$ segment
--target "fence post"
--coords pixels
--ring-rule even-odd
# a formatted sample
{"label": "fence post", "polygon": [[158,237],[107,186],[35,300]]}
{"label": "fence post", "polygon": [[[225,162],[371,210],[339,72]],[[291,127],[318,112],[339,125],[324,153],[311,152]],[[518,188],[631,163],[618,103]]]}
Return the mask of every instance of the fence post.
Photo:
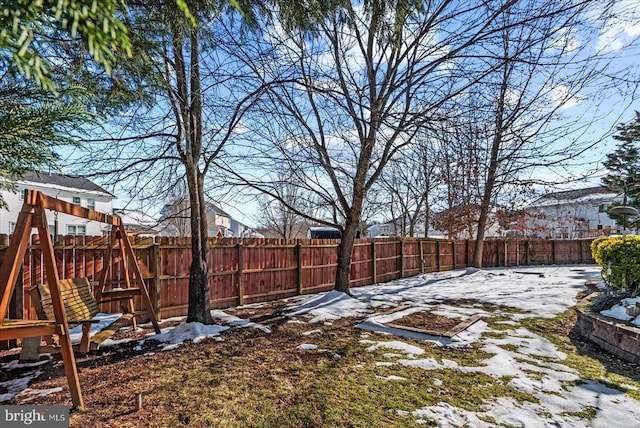
{"label": "fence post", "polygon": [[151,260],[153,264],[151,271],[153,272],[153,287],[150,283],[150,288],[149,292],[154,312],[157,320],[161,321],[161,277],[162,273],[161,260],[161,255],[160,246],[157,242],[156,237],[151,247],[152,254],[151,255]]}
{"label": "fence post", "polygon": [[557,264],[557,253],[556,255],[557,249],[557,242],[554,238],[554,240],[552,240],[552,264]]}
{"label": "fence post", "polygon": [[244,305],[244,286],[242,278],[243,254],[242,248],[242,244],[238,242],[237,247],[237,259],[238,267],[237,265],[238,287],[238,299],[239,305]]}
{"label": "fence post", "polygon": [[505,267],[508,266],[508,242],[505,238],[504,243],[504,265]]}
{"label": "fence post", "polygon": [[580,240],[579,241],[579,248],[580,252],[579,261],[580,264],[584,264],[584,247],[583,245],[584,241]]}
{"label": "fence post", "polygon": [[530,262],[530,242],[529,240],[525,240],[524,245],[525,243],[525,263],[528,267],[531,263]]}
{"label": "fence post", "polygon": [[456,242],[454,239],[452,242],[451,240],[452,248],[452,252],[453,266],[453,270],[457,269],[456,268],[457,261],[456,252]]}
{"label": "fence post", "polygon": [[404,278],[405,265],[404,254],[404,238],[401,237],[400,240],[400,259],[401,264],[400,271],[400,278]]}
{"label": "fence post", "polygon": [[439,273],[441,270],[441,261],[440,259],[441,255],[441,251],[440,242],[438,239],[436,242],[436,268]]}
{"label": "fence post", "polygon": [[376,243],[374,239],[372,242],[372,284],[376,284],[377,283],[377,279],[376,258]]}
{"label": "fence post", "polygon": [[419,243],[420,259],[420,266],[421,274],[424,274],[425,272],[424,248],[423,250],[424,239],[420,239]]}
{"label": "fence post", "polygon": [[302,277],[302,266],[303,262],[302,251],[302,244],[298,241],[296,245],[297,272],[297,295],[301,295],[303,290]]}
{"label": "fence post", "polygon": [[469,267],[470,264],[469,259],[469,241],[467,238],[465,241],[465,267]]}

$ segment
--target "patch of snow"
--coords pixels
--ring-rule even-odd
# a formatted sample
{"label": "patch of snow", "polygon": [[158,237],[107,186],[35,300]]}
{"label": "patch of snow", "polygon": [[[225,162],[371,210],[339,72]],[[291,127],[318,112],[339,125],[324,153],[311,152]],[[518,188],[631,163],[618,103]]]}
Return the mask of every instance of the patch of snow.
{"label": "patch of snow", "polygon": [[14,370],[20,368],[35,367],[40,366],[49,362],[52,358],[51,354],[40,354],[40,358],[39,361],[21,363],[18,359],[10,361],[6,363],[0,364],[0,368],[4,371]]}
{"label": "patch of snow", "polygon": [[297,345],[297,349],[304,350],[314,350],[318,349],[318,346],[314,344],[302,344],[298,346]]}
{"label": "patch of snow", "polygon": [[62,387],[53,387],[55,388],[41,389],[37,389],[27,388],[22,391],[16,395],[16,398],[21,404],[28,403],[38,398],[46,396],[55,393],[62,392]]}
{"label": "patch of snow", "polygon": [[624,299],[619,303],[610,308],[611,309],[601,311],[600,313],[605,316],[625,321],[630,321],[633,317],[626,314],[626,306],[635,306],[636,302],[640,302],[640,298],[630,298]]}
{"label": "patch of snow", "polygon": [[167,345],[163,347],[163,350],[169,350],[174,349],[189,339],[195,343],[197,343],[206,338],[217,336],[222,332],[229,329],[229,327],[217,325],[210,325],[194,322],[192,323],[182,323],[173,328],[165,329],[161,334],[157,334],[151,337],[150,339]]}
{"label": "patch of snow", "polygon": [[425,359],[421,359],[409,360],[403,359],[397,360],[397,364],[398,363],[406,367],[420,368],[427,370],[435,370],[444,367],[440,365],[435,358],[427,358]]}
{"label": "patch of snow", "polygon": [[226,313],[220,310],[211,310],[211,316],[215,318],[219,319],[225,324],[233,326],[231,327],[248,328],[255,328],[260,330],[266,333],[271,333],[271,329],[261,324],[252,322]]}
{"label": "patch of snow", "polygon": [[375,377],[382,380],[397,381],[403,381],[407,380],[405,377],[393,375],[390,375],[385,377],[383,376],[377,376]]}
{"label": "patch of snow", "polygon": [[445,402],[441,402],[434,406],[425,407],[411,412],[413,416],[419,417],[415,422],[419,424],[436,423],[438,427],[489,427],[490,425],[480,420],[475,413],[456,408]]}
{"label": "patch of snow", "polygon": [[34,371],[23,375],[22,377],[1,382],[0,383],[0,390],[6,390],[5,393],[0,394],[0,403],[11,400],[20,393],[28,388],[29,383],[36,378],[43,372],[40,371]]}
{"label": "patch of snow", "polygon": [[300,305],[288,308],[285,314],[289,317],[303,316],[310,319],[308,323],[314,323],[323,322],[334,321],[349,316],[354,316],[363,315],[369,313],[368,306],[365,302],[362,302],[344,293],[333,290],[327,293],[312,296]]}
{"label": "patch of snow", "polygon": [[423,349],[413,345],[408,344],[404,342],[398,341],[381,341],[361,340],[360,343],[364,344],[368,344],[372,345],[365,349],[369,352],[372,352],[380,348],[386,348],[395,350],[403,352],[409,355],[420,355],[424,353]]}

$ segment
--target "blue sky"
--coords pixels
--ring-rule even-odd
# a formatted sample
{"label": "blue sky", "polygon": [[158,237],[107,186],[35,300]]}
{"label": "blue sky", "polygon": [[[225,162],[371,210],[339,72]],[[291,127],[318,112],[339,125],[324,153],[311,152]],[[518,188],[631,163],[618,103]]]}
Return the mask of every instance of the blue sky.
{"label": "blue sky", "polygon": [[[562,110],[568,120],[579,117],[585,124],[585,128],[581,128],[582,135],[575,137],[577,141],[587,141],[597,143],[585,155],[561,168],[556,168],[555,172],[537,171],[538,176],[548,178],[552,181],[562,181],[572,176],[591,175],[590,184],[598,182],[597,174],[602,174],[602,161],[607,153],[615,150],[615,141],[610,137],[617,123],[630,121],[634,116],[634,109],[640,109],[638,101],[639,92],[637,86],[640,80],[640,49],[637,45],[637,39],[640,34],[640,0],[626,0],[619,3],[621,13],[602,29],[593,49],[605,53],[612,59],[612,69],[607,73],[620,79],[615,84],[605,90],[596,87],[590,88],[571,105]],[[222,208],[237,219],[246,223],[255,224],[252,215],[258,211],[256,204],[248,201],[243,201],[236,203],[222,201]],[[125,206],[129,202],[124,195],[118,195],[120,199],[115,206]],[[570,183],[568,187],[578,187],[586,185],[581,183]],[[139,204],[134,201],[127,208],[140,208]]]}

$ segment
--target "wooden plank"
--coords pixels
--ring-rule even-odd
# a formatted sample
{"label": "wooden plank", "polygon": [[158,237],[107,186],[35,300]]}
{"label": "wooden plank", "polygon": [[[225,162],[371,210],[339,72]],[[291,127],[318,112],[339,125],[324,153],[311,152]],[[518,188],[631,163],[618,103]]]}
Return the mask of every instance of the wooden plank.
{"label": "wooden plank", "polygon": [[17,220],[15,230],[0,267],[0,327],[4,319],[7,314],[9,305],[21,267],[21,263],[24,258],[29,239],[31,228],[32,217],[30,212],[32,208],[27,205],[25,201]]}
{"label": "wooden plank", "polygon": [[[159,325],[155,315],[155,312],[147,288],[132,247],[123,224],[119,224],[122,242],[123,241],[126,254],[131,258],[133,265],[133,270],[140,284],[140,289],[142,293],[142,299],[147,305],[154,330],[158,335],[160,331]],[[132,323],[135,327],[135,323],[133,320]]]}
{"label": "wooden plank", "polygon": [[98,348],[100,344],[104,342],[107,339],[114,335],[117,331],[133,322],[135,314],[131,313],[123,314],[123,315],[96,334],[90,337],[89,341],[90,343],[90,349],[94,350]]}
{"label": "wooden plank", "polygon": [[48,226],[40,198],[34,212],[39,214],[39,219],[37,226],[43,253],[44,262],[51,293],[56,321],[56,332],[59,338],[62,356],[64,364],[64,369],[68,382],[73,405],[80,409],[84,409],[84,404],[79,382],[79,378],[69,332],[69,327],[66,318],[65,309],[58,288],[58,284],[59,278],[54,256],[52,244],[49,233]]}
{"label": "wooden plank", "polygon": [[86,219],[109,224],[117,224],[120,222],[119,217],[113,216],[83,207],[79,205],[64,201],[42,194],[41,195],[42,207],[56,212],[63,213]]}
{"label": "wooden plank", "polygon": [[435,336],[447,337],[450,338],[461,332],[480,319],[482,318],[476,314],[468,320],[460,323],[451,329],[445,332],[400,325],[401,324],[389,323],[384,323],[383,325],[399,329]]}
{"label": "wooden plank", "polygon": [[0,340],[19,339],[27,337],[32,337],[56,334],[56,323],[52,321],[14,320],[5,319],[4,322],[0,328]]}
{"label": "wooden plank", "polygon": [[302,268],[303,264],[303,260],[302,247],[300,243],[296,243],[296,261],[297,293],[302,295],[303,287]]}
{"label": "wooden plank", "polygon": [[243,274],[243,257],[242,244],[238,242],[237,247],[237,278],[238,300],[238,304],[243,306],[244,302],[244,285],[242,276]]}

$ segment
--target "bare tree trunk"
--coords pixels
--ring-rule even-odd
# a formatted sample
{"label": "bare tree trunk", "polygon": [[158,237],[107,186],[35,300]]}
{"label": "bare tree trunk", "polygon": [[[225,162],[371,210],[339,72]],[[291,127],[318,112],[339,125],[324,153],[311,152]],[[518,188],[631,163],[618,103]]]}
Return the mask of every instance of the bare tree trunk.
{"label": "bare tree trunk", "polygon": [[350,294],[349,282],[351,269],[352,254],[356,236],[356,232],[358,228],[358,220],[354,222],[351,218],[346,221],[342,237],[339,248],[338,263],[336,274],[335,290]]}
{"label": "bare tree trunk", "polygon": [[191,209],[191,227],[192,261],[190,271],[187,322],[199,322],[211,325],[212,320],[209,308],[208,258],[208,229],[205,198],[204,193],[204,176],[199,170],[199,162],[202,145],[202,97],[200,89],[199,40],[197,30],[191,30],[190,36],[191,51],[190,56],[191,61],[190,74],[190,104],[188,109],[189,131],[186,135],[187,139],[187,155],[186,170],[189,189]]}
{"label": "bare tree trunk", "polygon": [[187,175],[189,183],[189,190],[192,214],[191,218],[191,252],[192,260],[190,268],[189,285],[189,294],[187,322],[199,322],[207,324],[212,323],[209,307],[209,291],[207,255],[208,228],[206,212],[206,206],[204,200],[203,178],[196,170]]}

